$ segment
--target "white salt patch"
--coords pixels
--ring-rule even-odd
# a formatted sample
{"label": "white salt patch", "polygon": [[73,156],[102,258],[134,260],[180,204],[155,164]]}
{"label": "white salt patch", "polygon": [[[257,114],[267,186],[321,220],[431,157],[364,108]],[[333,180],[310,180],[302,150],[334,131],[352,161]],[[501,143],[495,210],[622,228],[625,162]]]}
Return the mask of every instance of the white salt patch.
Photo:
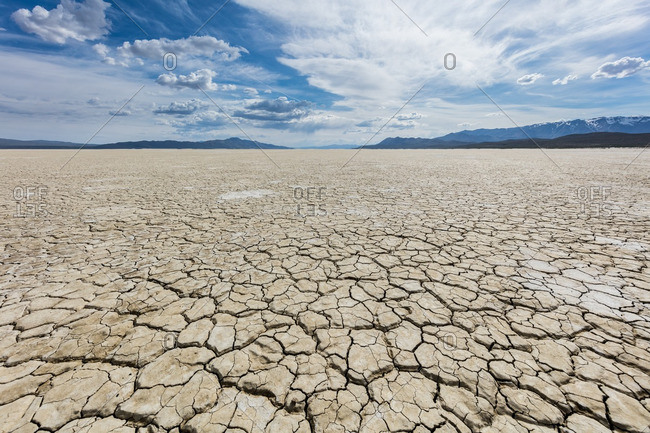
{"label": "white salt patch", "polygon": [[643,252],[648,250],[647,246],[637,242],[627,242],[616,239],[609,238],[603,237],[596,237],[596,240],[599,241],[611,244],[612,245],[618,246],[625,249]]}
{"label": "white salt patch", "polygon": [[260,198],[269,195],[276,194],[272,191],[268,190],[252,190],[248,191],[229,192],[220,196],[219,195],[219,200],[233,200],[255,198]]}

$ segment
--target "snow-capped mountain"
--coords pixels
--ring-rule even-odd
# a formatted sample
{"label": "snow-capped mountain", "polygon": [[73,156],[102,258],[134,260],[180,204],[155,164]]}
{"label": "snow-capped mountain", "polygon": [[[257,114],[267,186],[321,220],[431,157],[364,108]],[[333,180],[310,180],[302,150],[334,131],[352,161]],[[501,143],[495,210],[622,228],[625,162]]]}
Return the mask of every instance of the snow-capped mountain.
{"label": "snow-capped mountain", "polygon": [[[551,139],[576,134],[585,134],[597,132],[615,132],[633,134],[650,133],[650,117],[638,116],[634,117],[602,117],[585,120],[576,120],[541,123],[521,127],[530,137]],[[493,142],[516,139],[524,139],[528,137],[518,127],[511,128],[467,130],[446,135],[437,139],[443,141],[452,141],[473,143],[486,142]]]}

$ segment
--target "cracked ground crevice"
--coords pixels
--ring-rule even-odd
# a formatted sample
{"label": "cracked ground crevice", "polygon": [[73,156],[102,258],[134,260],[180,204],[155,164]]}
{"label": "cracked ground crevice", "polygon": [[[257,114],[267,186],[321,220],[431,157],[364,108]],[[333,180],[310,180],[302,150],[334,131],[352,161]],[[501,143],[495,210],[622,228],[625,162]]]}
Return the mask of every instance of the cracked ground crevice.
{"label": "cracked ground crevice", "polygon": [[[0,253],[0,432],[169,433],[211,432],[268,433],[475,432],[650,433],[650,186],[647,167],[640,164],[622,172],[631,150],[557,151],[556,159],[573,174],[569,176],[547,170],[533,151],[376,152],[359,154],[353,170],[336,171],[343,153],[324,151],[316,159],[304,152],[277,152],[281,167],[300,166],[302,172],[267,167],[259,154],[245,151],[83,152],[76,157],[75,172],[55,178],[51,161],[64,158],[61,152],[5,152],[0,160],[4,185],[48,184],[48,215],[40,218],[2,218]],[[616,204],[610,216],[583,214],[574,189],[595,183],[594,179],[612,189]],[[318,199],[327,214],[310,217],[297,216],[292,185],[326,186],[326,194]],[[10,216],[14,204],[10,193],[0,197],[0,207]],[[183,173],[175,167],[181,158],[186,162]]]}

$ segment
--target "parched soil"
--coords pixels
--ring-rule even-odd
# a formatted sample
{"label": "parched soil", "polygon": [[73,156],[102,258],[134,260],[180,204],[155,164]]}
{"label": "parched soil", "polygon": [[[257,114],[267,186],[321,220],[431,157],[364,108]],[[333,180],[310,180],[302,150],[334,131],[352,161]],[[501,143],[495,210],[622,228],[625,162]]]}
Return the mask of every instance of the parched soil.
{"label": "parched soil", "polygon": [[82,151],[61,169],[74,151],[0,151],[0,432],[236,432],[240,433],[457,432],[650,432],[650,150],[630,165],[641,149],[548,151],[530,150],[350,151]]}

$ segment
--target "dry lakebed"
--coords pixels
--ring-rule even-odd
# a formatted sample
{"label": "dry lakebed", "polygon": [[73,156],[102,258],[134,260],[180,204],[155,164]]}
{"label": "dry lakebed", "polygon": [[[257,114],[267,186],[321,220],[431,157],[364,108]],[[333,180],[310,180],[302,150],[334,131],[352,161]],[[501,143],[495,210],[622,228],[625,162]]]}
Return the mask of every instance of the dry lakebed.
{"label": "dry lakebed", "polygon": [[73,151],[0,151],[1,194],[0,204],[0,432],[224,433],[483,432],[650,433],[650,151],[639,156],[640,149],[597,150],[299,151],[83,150],[75,156]]}

